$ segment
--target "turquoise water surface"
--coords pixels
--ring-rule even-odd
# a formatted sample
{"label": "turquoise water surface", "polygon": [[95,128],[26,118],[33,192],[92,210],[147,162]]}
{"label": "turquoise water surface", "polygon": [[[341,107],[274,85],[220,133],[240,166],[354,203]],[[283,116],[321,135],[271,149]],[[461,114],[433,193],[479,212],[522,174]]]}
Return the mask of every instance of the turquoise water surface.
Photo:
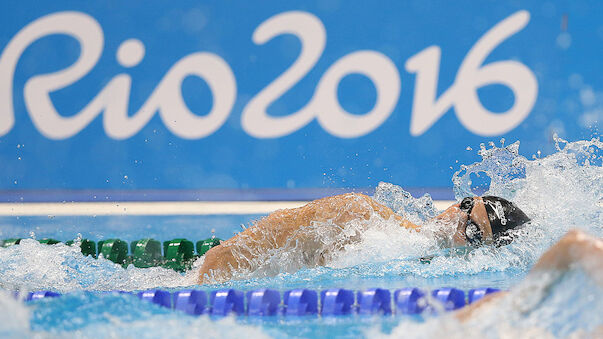
{"label": "turquoise water surface", "polygon": [[[489,193],[511,199],[532,218],[532,222],[519,232],[513,244],[499,248],[485,247],[456,252],[441,248],[430,234],[443,225],[431,224],[428,219],[436,213],[429,197],[412,198],[396,185],[383,183],[376,190],[375,198],[411,220],[425,225],[422,232],[410,232],[387,220],[371,217],[371,227],[364,232],[360,241],[346,246],[343,251],[329,260],[326,267],[306,267],[298,260],[296,248],[285,248],[263,257],[265,264],[253,272],[239,272],[236,280],[216,285],[196,285],[197,274],[195,268],[183,274],[163,268],[124,268],[109,261],[82,256],[78,249],[62,245],[43,245],[31,239],[9,248],[0,249],[0,335],[34,337],[138,337],[161,338],[178,336],[237,337],[380,337],[514,337],[518,334],[535,333],[535,337],[575,335],[589,337],[598,326],[603,326],[603,288],[595,283],[589,273],[573,266],[570,271],[553,276],[528,275],[530,268],[546,250],[570,229],[580,229],[596,237],[603,237],[601,143],[597,140],[568,143],[559,140],[559,151],[546,157],[529,160],[518,154],[518,144],[481,150],[482,161],[461,168],[452,180],[458,198],[472,194],[474,180],[477,175],[490,177]],[[512,291],[498,309],[485,313],[477,320],[461,323],[451,316],[393,316],[322,318],[318,317],[257,319],[239,318],[211,319],[207,316],[195,317],[156,306],[129,295],[97,292],[117,290],[134,291],[157,288],[173,291],[190,286],[208,291],[223,288],[241,289],[272,288],[282,291],[301,287],[319,290],[332,287],[339,287],[357,290],[374,287],[393,289],[404,287],[432,288],[450,286],[465,289],[488,286]],[[262,216],[188,216],[156,217],[131,216],[111,217],[28,217],[0,219],[0,237],[51,237],[66,241],[79,235],[95,240],[117,237],[128,241],[150,237],[161,241],[183,236],[193,241],[208,238],[212,234],[225,239]],[[67,294],[62,297],[26,303],[14,299],[7,291],[17,290],[52,290]],[[307,231],[317,232],[328,243],[336,241],[330,234],[322,234],[320,224]],[[436,255],[430,263],[421,262],[418,257]]]}

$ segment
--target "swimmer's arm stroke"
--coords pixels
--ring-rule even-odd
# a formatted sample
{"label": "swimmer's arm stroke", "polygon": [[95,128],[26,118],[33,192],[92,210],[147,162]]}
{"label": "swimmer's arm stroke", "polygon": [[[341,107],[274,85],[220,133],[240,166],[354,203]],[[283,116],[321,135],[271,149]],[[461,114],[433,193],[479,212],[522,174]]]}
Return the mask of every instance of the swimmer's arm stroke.
{"label": "swimmer's arm stroke", "polygon": [[[438,230],[434,234],[440,248],[450,248],[461,247],[466,244],[464,238],[465,230],[465,226],[467,222],[467,215],[464,213],[460,213],[460,204],[454,204],[437,216],[430,220],[430,223],[440,224],[443,227],[438,227]],[[453,225],[455,231],[451,237],[445,225]]]}

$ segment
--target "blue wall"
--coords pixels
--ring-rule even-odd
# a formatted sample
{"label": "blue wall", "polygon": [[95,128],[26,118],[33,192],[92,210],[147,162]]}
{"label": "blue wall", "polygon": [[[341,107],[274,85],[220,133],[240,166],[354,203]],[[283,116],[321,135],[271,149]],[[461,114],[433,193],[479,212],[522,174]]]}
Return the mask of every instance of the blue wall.
{"label": "blue wall", "polygon": [[[603,3],[594,1],[531,2],[465,1],[302,1],[298,2],[164,1],[60,1],[44,2],[26,0],[0,3],[0,105],[0,190],[78,189],[119,190],[154,189],[370,187],[384,180],[408,187],[449,188],[451,175],[459,164],[475,161],[475,151],[464,150],[492,140],[522,141],[522,154],[550,151],[553,131],[569,139],[587,138],[597,133],[603,109],[603,22]],[[278,84],[266,95],[259,94],[299,58],[299,78]],[[300,33],[306,36],[303,58]]]}

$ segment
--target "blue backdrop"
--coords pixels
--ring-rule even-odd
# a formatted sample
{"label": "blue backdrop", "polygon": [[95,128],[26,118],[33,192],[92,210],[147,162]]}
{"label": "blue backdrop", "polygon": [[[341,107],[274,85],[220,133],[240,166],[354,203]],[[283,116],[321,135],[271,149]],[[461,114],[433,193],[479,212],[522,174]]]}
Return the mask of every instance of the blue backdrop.
{"label": "blue backdrop", "polygon": [[369,187],[386,180],[407,187],[447,188],[458,163],[474,162],[478,143],[505,138],[508,142],[521,140],[524,155],[552,149],[551,133],[570,139],[587,138],[597,133],[603,110],[603,22],[603,3],[595,1],[508,2],[490,1],[263,1],[251,2],[217,1],[60,1],[44,2],[26,0],[0,3],[0,180],[0,190],[114,190],[163,189]]}

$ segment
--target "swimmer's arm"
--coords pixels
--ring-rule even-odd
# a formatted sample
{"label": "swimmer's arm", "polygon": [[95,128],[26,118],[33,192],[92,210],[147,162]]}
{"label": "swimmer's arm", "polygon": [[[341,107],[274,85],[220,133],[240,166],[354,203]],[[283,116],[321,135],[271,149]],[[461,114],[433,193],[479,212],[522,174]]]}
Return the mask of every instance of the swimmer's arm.
{"label": "swimmer's arm", "polygon": [[[377,214],[385,220],[393,219],[404,228],[419,230],[419,226],[412,223],[395,213],[388,207],[363,194],[344,194],[316,200],[301,207],[293,209],[287,209],[276,211],[258,221],[255,225],[208,251],[203,265],[200,270],[200,284],[206,280],[205,275],[220,273],[222,279],[228,279],[232,274],[232,269],[237,269],[246,264],[235,258],[233,251],[238,251],[238,258],[245,257],[249,260],[257,250],[267,248],[279,248],[288,241],[307,241],[303,232],[297,232],[301,227],[305,227],[313,223],[330,222],[344,229],[347,223],[353,220],[369,220],[373,214]],[[271,237],[264,237],[268,233]]]}
{"label": "swimmer's arm", "polygon": [[457,247],[466,245],[465,232],[465,226],[467,222],[467,217],[465,213],[461,213],[460,204],[456,204],[451,206],[439,215],[432,219],[430,222],[454,225],[455,231],[451,239],[450,234],[448,230],[442,227],[439,232],[435,234],[436,237],[441,247]]}
{"label": "swimmer's arm", "polygon": [[228,280],[232,277],[232,268],[238,268],[239,264],[238,260],[234,256],[231,248],[226,247],[221,244],[210,249],[204,256],[204,261],[199,272],[199,279],[198,283],[201,284],[213,282],[220,282]]}
{"label": "swimmer's arm", "polygon": [[[533,267],[530,273],[555,270],[558,271],[566,271],[574,264],[579,265],[585,273],[591,277],[598,285],[603,286],[603,240],[590,236],[582,231],[572,230],[563,237],[554,245],[544,253]],[[498,292],[484,297],[484,298],[455,312],[455,316],[462,321],[468,320],[478,310],[497,301],[507,293],[505,292]]]}
{"label": "swimmer's arm", "polygon": [[419,230],[420,226],[413,223],[407,220],[401,216],[397,214],[390,208],[380,203],[369,197],[364,195],[359,195],[363,198],[369,203],[372,209],[384,219],[388,221],[391,217],[401,226],[408,229],[412,229]]}
{"label": "swimmer's arm", "polygon": [[541,257],[533,267],[532,271],[540,271],[553,270],[564,271],[568,270],[571,265],[577,265],[599,285],[603,287],[603,255],[603,239],[593,237],[581,231],[575,230],[571,230],[546,252]]}
{"label": "swimmer's arm", "polygon": [[[200,270],[200,283],[207,282],[205,276],[212,273],[221,275],[220,280],[231,278],[232,274],[232,269],[236,269],[245,264],[236,259],[232,251],[247,251],[246,256],[253,257],[253,253],[260,247],[265,248],[281,247],[285,242],[293,240],[305,242],[304,234],[296,231],[301,227],[305,227],[313,223],[330,221],[342,228],[351,220],[360,219],[368,220],[376,213],[386,220],[395,219],[402,227],[419,230],[419,226],[412,223],[395,213],[388,207],[363,194],[344,194],[337,196],[329,197],[317,200],[299,208],[276,211],[258,221],[255,225],[208,251],[205,256],[205,260]],[[271,233],[270,241],[262,241],[262,234]]]}
{"label": "swimmer's arm", "polygon": [[479,314],[479,310],[488,305],[499,300],[509,292],[500,291],[498,292],[489,294],[485,296],[481,299],[473,303],[462,308],[454,313],[454,315],[458,320],[462,321],[466,321],[473,317],[475,314]]}

